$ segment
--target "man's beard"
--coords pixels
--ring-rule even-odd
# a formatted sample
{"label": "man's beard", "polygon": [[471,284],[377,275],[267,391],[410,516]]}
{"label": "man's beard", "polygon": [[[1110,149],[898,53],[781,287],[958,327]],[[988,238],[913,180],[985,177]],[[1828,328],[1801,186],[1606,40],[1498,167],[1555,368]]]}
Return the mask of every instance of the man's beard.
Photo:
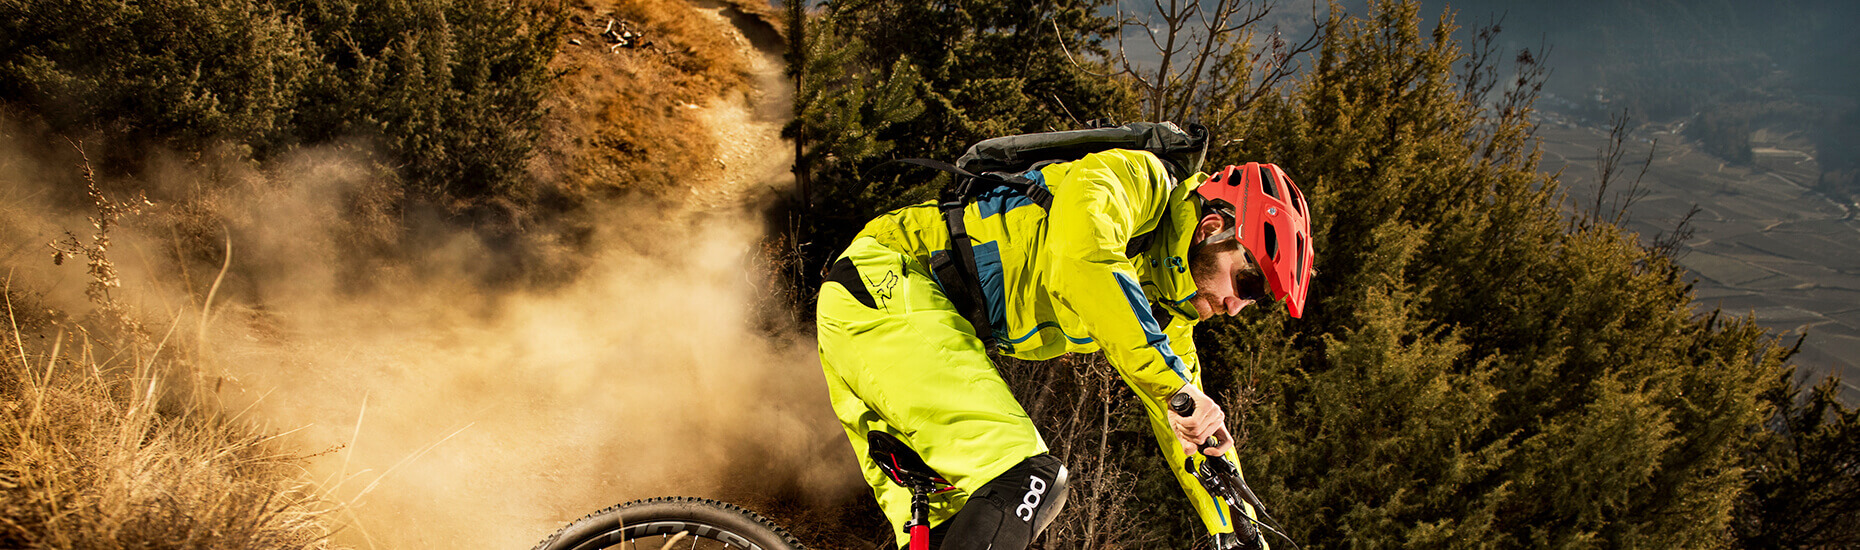
{"label": "man's beard", "polygon": [[1202,243],[1191,244],[1188,254],[1189,258],[1188,264],[1190,273],[1198,288],[1205,288],[1211,280],[1219,276],[1217,258],[1219,254],[1239,249],[1241,244],[1235,239],[1227,239],[1212,244]]}

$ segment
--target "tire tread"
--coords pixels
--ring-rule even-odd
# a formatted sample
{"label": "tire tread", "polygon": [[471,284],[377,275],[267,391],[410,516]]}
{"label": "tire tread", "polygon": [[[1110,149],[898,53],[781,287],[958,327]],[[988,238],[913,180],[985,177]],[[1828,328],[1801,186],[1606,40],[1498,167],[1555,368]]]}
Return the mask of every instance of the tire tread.
{"label": "tire tread", "polygon": [[600,521],[618,514],[623,510],[658,505],[690,505],[702,508],[708,508],[721,513],[738,516],[749,521],[753,525],[766,530],[785,546],[784,548],[772,548],[767,550],[807,550],[805,546],[785,529],[755,512],[746,508],[730,503],[698,497],[668,496],[637,500],[611,506],[585,516],[564,526],[535,546],[533,550],[552,550],[552,546],[568,532],[589,522]]}

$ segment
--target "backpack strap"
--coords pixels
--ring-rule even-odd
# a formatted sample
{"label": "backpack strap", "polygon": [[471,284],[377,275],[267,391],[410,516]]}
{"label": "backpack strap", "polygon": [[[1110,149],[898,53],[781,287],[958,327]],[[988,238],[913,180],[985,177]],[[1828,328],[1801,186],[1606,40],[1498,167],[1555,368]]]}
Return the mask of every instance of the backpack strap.
{"label": "backpack strap", "polygon": [[996,331],[987,312],[986,299],[981,287],[972,244],[963,221],[964,200],[951,201],[943,201],[939,205],[950,232],[950,250],[932,254],[931,265],[933,273],[945,289],[945,293],[957,310],[971,325],[986,347],[992,348],[997,344]]}
{"label": "backpack strap", "polygon": [[974,173],[949,163],[932,159],[909,158],[889,160],[877,166],[873,170],[894,164],[908,164],[938,170],[957,176],[958,182],[954,188],[946,190],[944,199],[948,199],[951,194],[965,201],[972,199],[991,189],[998,187],[1006,187],[1020,193],[1044,210],[1050,210],[1053,197],[1050,190],[1021,175],[1002,172],[985,172],[980,174]]}
{"label": "backpack strap", "polygon": [[[969,228],[962,220],[962,208],[983,191],[1000,186],[1011,186],[1015,183],[993,175],[976,175],[955,165],[928,158],[900,158],[877,164],[875,168],[896,164],[920,165],[956,176],[956,186],[949,186],[937,200],[937,210],[943,211],[943,223],[949,226],[949,249],[930,254],[930,271],[950,302],[975,331],[976,338],[982,338],[982,346],[995,347],[995,323],[988,318],[988,297],[982,296],[982,280],[975,266],[975,243],[969,242]],[[1054,203],[1051,193],[1047,193],[1047,200],[1039,206],[1044,209]],[[1021,185],[1021,191],[1036,187],[1029,183]]]}

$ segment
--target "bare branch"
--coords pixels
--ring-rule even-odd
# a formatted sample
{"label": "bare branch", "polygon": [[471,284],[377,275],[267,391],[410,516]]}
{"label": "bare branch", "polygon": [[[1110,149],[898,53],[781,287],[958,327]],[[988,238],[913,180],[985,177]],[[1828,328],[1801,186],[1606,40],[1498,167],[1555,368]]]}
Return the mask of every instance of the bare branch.
{"label": "bare branch", "polygon": [[1063,101],[1057,95],[1053,95],[1052,97],[1056,105],[1058,105],[1068,118],[1073,122],[1074,128],[1080,128],[1084,127],[1084,124],[1078,120],[1076,116],[1066,107]]}
{"label": "bare branch", "polygon": [[1691,220],[1703,210],[1695,203],[1689,210],[1675,225],[1673,230],[1659,234],[1654,240],[1650,249],[1654,254],[1676,260],[1684,242],[1690,239],[1694,233],[1694,228],[1691,224]]}
{"label": "bare branch", "polygon": [[[1144,116],[1152,120],[1201,120],[1219,127],[1236,119],[1265,95],[1277,91],[1289,77],[1303,70],[1305,55],[1320,46],[1330,23],[1312,6],[1312,34],[1296,44],[1288,44],[1276,30],[1262,39],[1253,29],[1271,17],[1275,8],[1268,0],[1148,0],[1150,13],[1132,18],[1119,6],[1118,56],[1114,61],[1141,86]],[[1139,66],[1125,52],[1124,34],[1140,26],[1154,49],[1156,61]]]}
{"label": "bare branch", "polygon": [[1597,187],[1592,208],[1589,215],[1592,220],[1598,220],[1604,216],[1603,207],[1608,188],[1611,184],[1621,156],[1624,152],[1623,142],[1626,126],[1629,118],[1625,111],[1620,116],[1610,116],[1610,131],[1607,143],[1598,149],[1597,172]]}
{"label": "bare branch", "polygon": [[[1198,5],[1196,11],[1208,33],[1205,37],[1198,37],[1201,47],[1194,59],[1195,63],[1193,69],[1189,71],[1187,81],[1180,91],[1180,98],[1176,101],[1172,119],[1185,119],[1189,108],[1193,105],[1193,98],[1200,95],[1200,83],[1207,70],[1207,64],[1215,55],[1216,46],[1220,41],[1215,38],[1219,35],[1217,29],[1238,10],[1237,0],[1219,0],[1216,7],[1214,19],[1207,18],[1205,10],[1200,10]],[[1269,11],[1269,8],[1263,8],[1261,12]]]}
{"label": "bare branch", "polygon": [[1597,171],[1599,179],[1594,203],[1588,222],[1599,222],[1605,218],[1611,224],[1620,225],[1628,219],[1627,211],[1632,205],[1651,192],[1642,187],[1643,179],[1651,164],[1657,149],[1657,141],[1653,141],[1639,174],[1630,182],[1627,190],[1613,195],[1613,200],[1607,203],[1608,209],[1604,210],[1604,199],[1608,197],[1607,190],[1618,176],[1619,163],[1626,150],[1626,143],[1631,132],[1628,126],[1630,118],[1624,110],[1620,116],[1611,116],[1611,128],[1608,141],[1598,152]]}
{"label": "bare branch", "polygon": [[1154,88],[1153,84],[1138,71],[1134,70],[1134,66],[1127,54],[1123,36],[1123,29],[1136,24],[1133,17],[1125,15],[1120,4],[1116,13],[1119,31],[1115,36],[1118,47],[1118,65],[1123,68],[1123,74],[1129,75],[1143,90],[1150,90]]}
{"label": "bare branch", "polygon": [[1322,38],[1329,29],[1329,22],[1317,18],[1315,4],[1312,12],[1313,32],[1302,42],[1295,46],[1287,47],[1276,27],[1272,35],[1273,40],[1271,69],[1240,102],[1241,105],[1250,105],[1277,88],[1280,83],[1303,69],[1303,65],[1296,62],[1303,56],[1319,47],[1322,43]]}
{"label": "bare branch", "polygon": [[1090,75],[1094,76],[1107,78],[1115,76],[1120,73],[1102,73],[1090,70],[1082,63],[1075,58],[1069,49],[1064,37],[1064,33],[1058,27],[1056,18],[1049,18],[1049,22],[1053,29],[1055,38],[1067,59],[1073,66]]}
{"label": "bare branch", "polygon": [[1631,183],[1628,190],[1624,196],[1618,197],[1619,203],[1616,207],[1614,223],[1618,225],[1624,223],[1628,219],[1627,212],[1632,205],[1652,192],[1642,186],[1643,179],[1651,164],[1659,143],[1655,139],[1651,144],[1646,158],[1640,171]]}

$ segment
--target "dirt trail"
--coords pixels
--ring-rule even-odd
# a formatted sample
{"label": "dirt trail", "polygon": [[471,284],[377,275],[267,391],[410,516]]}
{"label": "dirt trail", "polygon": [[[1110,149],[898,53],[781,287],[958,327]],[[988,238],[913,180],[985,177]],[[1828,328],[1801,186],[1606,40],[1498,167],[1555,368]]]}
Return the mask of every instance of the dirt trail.
{"label": "dirt trail", "polygon": [[693,5],[728,35],[750,74],[751,90],[731,93],[704,106],[699,118],[705,123],[717,146],[716,164],[722,169],[722,177],[708,185],[693,185],[690,205],[700,210],[729,209],[776,191],[788,188],[792,183],[793,147],[780,136],[782,126],[792,118],[792,87],[784,76],[781,38],[769,21],[735,6],[716,1],[700,0]]}
{"label": "dirt trail", "polygon": [[[406,220],[346,219],[341,214],[380,189],[378,158],[355,147],[310,147],[264,164],[239,162],[201,167],[165,163],[150,185],[192,188],[210,177],[227,188],[203,206],[227,233],[237,286],[204,306],[165,256],[167,233],[143,235],[133,223],[113,232],[124,301],[157,319],[170,319],[197,347],[192,355],[229,411],[272,432],[285,454],[300,458],[307,490],[332,505],[336,546],[365,549],[528,548],[569,521],[619,502],[662,495],[685,495],[743,501],[747,495],[778,495],[798,507],[864,490],[828,402],[811,338],[770,334],[758,307],[765,291],[759,258],[765,235],[760,201],[789,187],[792,147],[779,137],[792,103],[780,60],[782,38],[754,0],[571,0],[574,24],[556,68],[566,74],[532,172],[599,206],[570,212],[565,235],[536,230],[536,240],[501,241],[409,212]],[[30,223],[31,235],[0,226],[0,250],[44,266],[43,249],[61,228],[83,227],[83,215],[37,207],[42,191],[0,189],[0,209]],[[486,286],[481,272],[512,246],[574,266],[546,285]],[[8,284],[47,286],[49,306],[84,311],[81,265],[9,271]],[[358,258],[344,240],[364,229],[397,222],[413,227],[401,258]],[[610,20],[628,19],[660,45],[618,50],[600,34]],[[0,139],[0,170],[34,182],[40,169]]]}
{"label": "dirt trail", "polygon": [[[625,200],[598,207],[587,242],[567,252],[584,256],[585,271],[558,287],[492,292],[437,267],[365,295],[344,294],[336,276],[303,276],[343,260],[328,250],[253,250],[250,255],[282,254],[289,282],[268,286],[264,301],[283,326],[271,338],[230,323],[214,336],[238,391],[252,399],[253,416],[286,431],[296,448],[325,452],[307,461],[320,493],[342,504],[339,543],[361,548],[526,548],[568,522],[615,503],[656,496],[683,495],[735,500],[780,490],[834,499],[860,482],[842,434],[830,413],[811,338],[770,336],[758,321],[762,199],[787,189],[793,148],[779,137],[792,105],[780,62],[781,38],[769,20],[734,4],[696,0],[668,17],[709,21],[701,30],[734,44],[750,85],[691,108],[684,91],[654,90],[642,59],[668,59],[685,49],[613,51],[593,40],[617,4],[588,3],[576,60],[611,64],[586,70],[559,112],[572,118],[556,143],[574,145],[550,166],[601,181],[622,181],[627,174],[602,167],[574,173],[578,154],[628,155],[628,148],[598,149],[606,138],[635,131],[690,131],[688,109],[715,143],[712,159],[680,159],[670,200]],[[490,245],[464,235],[447,239],[433,252],[441,265],[472,265]],[[301,225],[278,224],[277,243],[300,242],[327,223],[306,217]],[[673,112],[674,128],[628,128],[607,124],[615,111],[642,121]],[[649,7],[673,12],[686,6],[666,1]]]}

